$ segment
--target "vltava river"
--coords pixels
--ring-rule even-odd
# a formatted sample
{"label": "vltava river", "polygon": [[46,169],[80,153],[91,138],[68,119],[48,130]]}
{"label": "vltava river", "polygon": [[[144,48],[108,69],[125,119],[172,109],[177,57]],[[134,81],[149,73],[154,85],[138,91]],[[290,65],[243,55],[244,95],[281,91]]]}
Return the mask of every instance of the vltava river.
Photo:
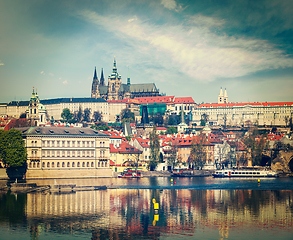
{"label": "vltava river", "polygon": [[[30,181],[39,184],[75,184],[80,186],[99,185],[105,185],[113,187],[113,189],[94,191],[54,192],[19,194],[5,193],[0,193],[0,239],[125,239],[246,239],[293,239],[293,178],[263,179],[258,183],[256,179],[215,179],[210,177],[204,178],[173,178],[176,184],[172,184],[171,178],[163,178],[123,179],[94,179],[50,180]],[[154,210],[154,202],[159,204],[159,210]]]}

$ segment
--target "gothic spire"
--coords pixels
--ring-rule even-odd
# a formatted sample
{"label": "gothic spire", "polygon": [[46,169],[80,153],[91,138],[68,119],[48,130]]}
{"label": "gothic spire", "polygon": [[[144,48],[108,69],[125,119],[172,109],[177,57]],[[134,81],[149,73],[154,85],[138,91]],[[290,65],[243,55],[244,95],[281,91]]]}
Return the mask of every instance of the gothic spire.
{"label": "gothic spire", "polygon": [[95,66],[94,76],[93,79],[95,80],[99,79],[97,77],[96,68]]}
{"label": "gothic spire", "polygon": [[101,71],[100,85],[104,86],[105,85],[103,71],[103,67]]}

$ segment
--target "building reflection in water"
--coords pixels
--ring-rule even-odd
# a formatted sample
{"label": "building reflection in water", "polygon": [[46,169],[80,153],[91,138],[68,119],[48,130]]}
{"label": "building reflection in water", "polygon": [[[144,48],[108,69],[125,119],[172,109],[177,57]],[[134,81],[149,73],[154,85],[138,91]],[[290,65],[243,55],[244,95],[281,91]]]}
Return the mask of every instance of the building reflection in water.
{"label": "building reflection in water", "polygon": [[[92,235],[92,239],[131,239],[144,237],[152,239],[156,239],[161,236],[180,236],[180,238],[189,237],[202,234],[214,234],[214,238],[227,239],[231,233],[243,232],[248,235],[254,231],[265,230],[277,235],[281,232],[291,234],[293,229],[293,192],[289,190],[266,191],[252,190],[203,190],[169,189],[160,190],[156,189],[111,189],[102,191],[88,191],[61,193],[30,193],[26,195],[25,215],[33,239],[37,239],[42,232],[69,234],[78,234],[82,232],[86,232]],[[154,209],[153,198],[159,205],[159,210]]]}

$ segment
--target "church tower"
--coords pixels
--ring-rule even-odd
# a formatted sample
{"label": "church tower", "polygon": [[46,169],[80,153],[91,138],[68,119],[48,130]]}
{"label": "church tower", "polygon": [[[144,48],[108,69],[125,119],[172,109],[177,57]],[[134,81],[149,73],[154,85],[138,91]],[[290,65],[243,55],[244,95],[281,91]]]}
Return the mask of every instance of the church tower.
{"label": "church tower", "polygon": [[224,103],[228,103],[228,97],[226,88],[225,87],[225,91],[223,95],[223,91],[221,86],[220,92],[218,98],[218,104]]}
{"label": "church tower", "polygon": [[221,86],[220,92],[218,98],[218,104],[223,103],[223,101],[224,97],[222,88]]}
{"label": "church tower", "polygon": [[26,118],[30,120],[31,120],[31,125],[34,126],[45,125],[47,120],[47,111],[44,105],[40,103],[40,101],[37,92],[37,90],[35,94],[34,87],[33,90],[32,95],[30,99],[29,105],[26,111]]}
{"label": "church tower", "polygon": [[91,98],[99,98],[100,96],[99,86],[99,82],[96,71],[96,67],[95,67],[93,80],[92,85]]}
{"label": "church tower", "polygon": [[227,92],[225,87],[224,96],[224,103],[228,103],[228,97]]}
{"label": "church tower", "polygon": [[121,75],[119,75],[117,71],[116,62],[115,58],[114,57],[113,70],[113,71],[111,75],[109,75],[108,82],[108,96],[107,100],[119,100],[119,95],[118,93],[121,86]]}

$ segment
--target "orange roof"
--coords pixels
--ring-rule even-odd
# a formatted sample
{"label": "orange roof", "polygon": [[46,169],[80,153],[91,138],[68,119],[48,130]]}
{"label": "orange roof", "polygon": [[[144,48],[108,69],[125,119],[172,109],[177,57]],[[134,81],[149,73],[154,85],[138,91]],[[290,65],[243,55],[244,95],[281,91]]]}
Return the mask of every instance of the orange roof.
{"label": "orange roof", "polygon": [[265,107],[274,106],[293,106],[293,102],[257,102],[253,103],[219,103],[221,104],[215,103],[206,103],[198,105],[199,108],[208,108],[225,107],[232,107],[249,106],[261,106]]}
{"label": "orange roof", "polygon": [[176,97],[174,101],[175,104],[190,103],[195,103],[192,97]]}
{"label": "orange roof", "polygon": [[169,103],[174,101],[174,96],[159,96],[155,97],[136,97],[135,100],[139,100],[137,101],[141,104],[152,103]]}

